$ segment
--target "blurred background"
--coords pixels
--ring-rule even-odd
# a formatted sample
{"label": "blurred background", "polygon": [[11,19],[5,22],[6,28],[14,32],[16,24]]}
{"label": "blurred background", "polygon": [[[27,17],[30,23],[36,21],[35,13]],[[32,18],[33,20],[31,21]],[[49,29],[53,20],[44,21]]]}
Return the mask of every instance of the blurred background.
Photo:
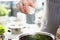
{"label": "blurred background", "polygon": [[0,1],[0,6],[4,6],[6,8],[10,11],[9,16],[16,16],[17,12],[16,5],[16,1]]}
{"label": "blurred background", "polygon": [[[15,1],[0,1],[0,6],[2,6],[5,7],[9,11],[9,14],[8,15],[9,17],[17,17],[18,16],[17,13],[18,13],[18,10],[17,11],[16,4],[18,2],[18,0],[17,1],[15,0]],[[39,11],[36,12],[37,14],[35,14],[35,16],[33,15],[33,16],[31,16],[30,18],[33,18],[36,17],[36,20],[35,21],[36,21],[36,23],[40,27],[41,24],[40,23],[41,23],[41,16],[43,18],[44,15],[45,13],[44,13],[44,3],[45,3],[45,0],[41,0],[41,5],[40,5],[41,6],[40,8]],[[16,21],[15,18],[10,18],[13,19],[11,20],[8,18],[10,21],[15,20],[14,23],[13,22],[11,24],[14,24],[14,25],[19,24],[19,23],[14,24]],[[59,32],[58,32],[59,34],[56,35],[60,38],[60,33],[59,33],[60,32],[60,30],[59,30]],[[31,20],[28,20],[28,22],[31,22],[32,19]],[[27,16],[27,18],[29,18],[29,16]],[[1,22],[1,18],[0,18],[0,22]],[[24,23],[25,19],[23,20]],[[19,16],[19,18],[22,18]],[[9,24],[9,21],[7,25]],[[6,20],[3,18],[3,19]],[[24,17],[26,17],[24,16]],[[19,20],[18,21],[19,22]],[[40,3],[40,2],[39,2]],[[34,21],[34,20],[33,20]],[[3,21],[2,21],[3,22]],[[60,29],[60,28],[59,28]]]}
{"label": "blurred background", "polygon": [[[16,4],[18,0],[16,1],[0,1],[0,6],[4,6],[6,8],[10,11],[9,16],[17,16],[17,12],[18,12],[16,8]],[[40,4],[44,5],[44,0],[40,0],[43,2]],[[41,8],[42,8],[42,7],[41,6]]]}

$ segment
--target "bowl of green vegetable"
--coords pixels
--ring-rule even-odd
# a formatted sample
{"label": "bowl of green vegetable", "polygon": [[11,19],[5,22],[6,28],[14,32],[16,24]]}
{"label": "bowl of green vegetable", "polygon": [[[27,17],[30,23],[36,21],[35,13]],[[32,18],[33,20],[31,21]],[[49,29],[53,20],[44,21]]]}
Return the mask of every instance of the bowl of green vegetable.
{"label": "bowl of green vegetable", "polygon": [[41,32],[37,32],[39,33],[31,34],[21,34],[23,35],[19,36],[19,40],[54,40],[55,39],[54,35],[50,34],[51,33]]}

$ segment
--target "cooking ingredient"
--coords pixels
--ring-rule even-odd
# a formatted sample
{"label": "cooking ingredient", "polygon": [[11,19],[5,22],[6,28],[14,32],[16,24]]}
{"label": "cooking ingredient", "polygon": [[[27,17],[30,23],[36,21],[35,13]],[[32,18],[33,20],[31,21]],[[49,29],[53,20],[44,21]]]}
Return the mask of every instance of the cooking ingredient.
{"label": "cooking ingredient", "polygon": [[5,31],[5,29],[3,25],[0,25],[0,35],[2,35]]}
{"label": "cooking ingredient", "polygon": [[0,16],[4,16],[8,15],[9,12],[8,11],[5,7],[1,6],[0,7]]}
{"label": "cooking ingredient", "polygon": [[20,38],[19,40],[53,40],[52,37],[46,35],[36,34],[34,35],[26,35]]}

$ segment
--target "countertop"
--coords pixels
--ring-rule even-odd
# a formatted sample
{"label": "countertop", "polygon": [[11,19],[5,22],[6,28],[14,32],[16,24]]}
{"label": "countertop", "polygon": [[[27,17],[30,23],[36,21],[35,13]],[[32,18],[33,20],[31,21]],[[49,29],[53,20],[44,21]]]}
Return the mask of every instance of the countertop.
{"label": "countertop", "polygon": [[[10,32],[8,32],[9,28],[8,30],[8,25],[6,25],[6,32],[4,33],[5,37],[5,39],[4,40],[12,39],[13,40],[19,40],[19,36],[23,34],[32,33],[39,32],[40,30],[39,26],[38,28],[36,24],[27,24],[21,27],[21,29],[22,33],[18,35],[15,35]],[[24,29],[24,27],[25,27],[25,28]]]}

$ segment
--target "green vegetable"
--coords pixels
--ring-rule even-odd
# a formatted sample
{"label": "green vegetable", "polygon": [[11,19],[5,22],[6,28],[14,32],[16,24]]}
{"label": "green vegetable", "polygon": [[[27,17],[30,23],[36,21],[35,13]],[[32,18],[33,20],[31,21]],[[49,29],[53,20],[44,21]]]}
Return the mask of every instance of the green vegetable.
{"label": "green vegetable", "polygon": [[0,16],[5,16],[9,14],[8,10],[6,8],[2,6],[0,6]]}
{"label": "green vegetable", "polygon": [[5,29],[3,25],[0,25],[0,35],[2,35],[5,31]]}
{"label": "green vegetable", "polygon": [[20,38],[20,40],[53,40],[50,36],[46,35],[36,34],[34,35],[27,35]]}
{"label": "green vegetable", "polygon": [[36,34],[32,36],[34,39],[39,40],[52,40],[52,38],[46,35]]}

